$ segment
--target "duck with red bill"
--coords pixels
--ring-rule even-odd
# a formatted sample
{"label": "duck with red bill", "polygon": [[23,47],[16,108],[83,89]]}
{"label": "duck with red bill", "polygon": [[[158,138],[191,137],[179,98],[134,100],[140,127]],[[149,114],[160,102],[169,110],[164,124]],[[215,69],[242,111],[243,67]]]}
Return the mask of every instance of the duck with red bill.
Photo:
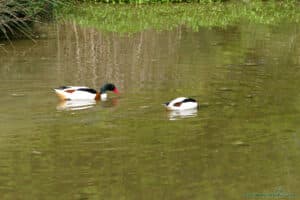
{"label": "duck with red bill", "polygon": [[119,92],[115,85],[111,83],[106,83],[100,88],[100,92],[98,92],[94,89],[84,86],[64,86],[54,89],[58,97],[62,100],[101,100],[103,101],[107,99],[107,91],[110,91],[116,93],[114,94],[119,94]]}

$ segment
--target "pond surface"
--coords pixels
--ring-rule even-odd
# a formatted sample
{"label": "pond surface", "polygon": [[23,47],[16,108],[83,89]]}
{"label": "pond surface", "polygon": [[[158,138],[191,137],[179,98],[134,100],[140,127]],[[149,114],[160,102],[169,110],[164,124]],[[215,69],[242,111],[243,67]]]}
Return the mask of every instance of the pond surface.
{"label": "pond surface", "polygon": [[[7,44],[0,54],[0,88],[2,92],[0,100],[0,199],[179,199],[254,199],[256,194],[288,194],[299,199],[300,175],[299,171],[300,141],[300,28],[294,25],[265,26],[244,24],[221,29],[217,28],[200,28],[197,33],[183,26],[169,31],[150,30],[130,35],[120,35],[77,26],[73,22],[59,25],[50,25],[46,32],[48,36],[43,39],[14,41],[12,46]],[[100,102],[86,109],[74,110],[60,104],[52,89],[61,85],[84,85],[98,89],[105,82],[114,82],[121,92],[120,98],[111,94],[107,102]],[[166,112],[162,104],[177,96],[190,96],[200,101],[200,109],[191,115]]]}

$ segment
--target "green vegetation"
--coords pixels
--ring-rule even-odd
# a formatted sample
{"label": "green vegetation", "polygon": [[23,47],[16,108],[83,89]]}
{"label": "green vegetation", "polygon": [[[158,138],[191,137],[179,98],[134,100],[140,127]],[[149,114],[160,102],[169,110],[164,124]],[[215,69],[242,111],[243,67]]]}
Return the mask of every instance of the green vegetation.
{"label": "green vegetation", "polygon": [[37,0],[33,1],[27,0],[0,0],[0,38],[4,37],[7,38],[19,36],[20,34],[28,37],[32,36],[31,35],[30,29],[32,22],[39,21],[40,17],[48,19],[52,17],[53,8],[57,7],[58,5],[62,5],[59,0]]}
{"label": "green vegetation", "polygon": [[[125,4],[123,3],[130,4],[140,4],[159,3],[200,3],[204,4],[211,3],[219,3],[224,2],[222,3],[229,2],[255,2],[253,1],[261,2],[262,0],[73,0],[73,2],[90,3],[104,3],[121,4]],[[286,4],[290,4],[297,3],[297,0],[277,0],[277,2],[280,2]],[[270,0],[268,1],[275,2],[276,2],[276,0]],[[265,1],[267,1],[268,0],[263,0]]]}
{"label": "green vegetation", "polygon": [[300,23],[300,7],[293,1],[283,3],[273,2],[265,2],[257,1],[246,3],[218,3],[200,4],[192,3],[170,4],[147,4],[141,5],[127,4],[123,5],[117,4],[116,5],[97,3],[82,3],[73,8],[62,11],[63,18],[74,21],[79,24],[84,26],[95,27],[104,31],[126,33],[132,33],[147,29],[156,29],[160,30],[171,29],[180,25],[185,25],[197,31],[201,27],[224,27],[243,22],[248,23],[273,24],[286,23]]}
{"label": "green vegetation", "polygon": [[263,1],[247,1],[245,0],[241,2],[221,0],[109,0],[81,1],[71,0],[67,1],[55,0],[0,0],[0,38],[8,38],[24,35],[30,37],[30,29],[32,22],[40,21],[41,18],[51,18],[54,11],[62,18],[74,21],[80,25],[94,27],[104,31],[124,33],[132,33],[147,29],[156,29],[160,30],[171,29],[180,25],[185,25],[197,31],[201,27],[224,27],[238,23],[244,22],[268,24],[291,23],[298,23],[300,20],[300,11],[299,2],[295,0],[275,1],[261,2]]}
{"label": "green vegetation", "polygon": [[99,3],[104,3],[121,4],[125,4],[123,3],[130,4],[141,4],[158,3],[205,3],[203,4],[219,2],[225,2],[229,0],[92,0],[82,0],[77,2],[81,2],[92,3],[90,2]]}

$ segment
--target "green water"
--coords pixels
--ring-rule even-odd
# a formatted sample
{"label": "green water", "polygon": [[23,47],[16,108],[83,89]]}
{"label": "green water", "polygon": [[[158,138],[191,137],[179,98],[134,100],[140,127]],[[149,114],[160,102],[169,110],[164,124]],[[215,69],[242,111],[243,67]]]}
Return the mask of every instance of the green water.
{"label": "green water", "polygon": [[[1,91],[0,108],[0,199],[173,199],[258,199],[255,194],[287,193],[299,199],[300,176],[299,172],[300,140],[300,98],[299,94],[300,78],[300,28],[292,24],[273,26],[244,24],[225,28],[200,28],[198,32],[182,27],[167,31],[148,30],[128,36],[106,33],[90,28],[83,28],[70,23],[49,26],[45,39],[13,41],[13,46],[7,44],[0,54],[0,87]],[[120,97],[110,95],[108,102],[100,102],[88,109],[80,110],[62,110],[52,88],[62,85],[85,85],[98,89],[105,82],[114,82],[121,92]],[[190,96],[200,101],[200,110],[192,116],[174,115],[165,111],[161,104],[177,96]]]}

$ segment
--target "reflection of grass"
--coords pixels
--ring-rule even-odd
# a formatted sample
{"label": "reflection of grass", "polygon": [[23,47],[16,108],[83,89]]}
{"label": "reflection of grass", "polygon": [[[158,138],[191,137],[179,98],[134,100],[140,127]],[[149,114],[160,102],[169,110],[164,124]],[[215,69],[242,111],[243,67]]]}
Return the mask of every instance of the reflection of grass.
{"label": "reflection of grass", "polygon": [[224,27],[238,23],[242,20],[245,22],[268,24],[276,24],[284,22],[296,23],[300,21],[300,7],[293,3],[287,3],[283,4],[271,2],[273,3],[251,2],[253,3],[225,3],[203,4],[165,4],[143,5],[117,5],[95,4],[81,4],[74,8],[64,11],[64,17],[68,19],[74,20],[81,25],[95,27],[107,31],[128,33],[137,32],[146,29],[160,29],[158,30],[170,29],[179,25],[183,24],[196,30],[201,26],[208,27]]}

